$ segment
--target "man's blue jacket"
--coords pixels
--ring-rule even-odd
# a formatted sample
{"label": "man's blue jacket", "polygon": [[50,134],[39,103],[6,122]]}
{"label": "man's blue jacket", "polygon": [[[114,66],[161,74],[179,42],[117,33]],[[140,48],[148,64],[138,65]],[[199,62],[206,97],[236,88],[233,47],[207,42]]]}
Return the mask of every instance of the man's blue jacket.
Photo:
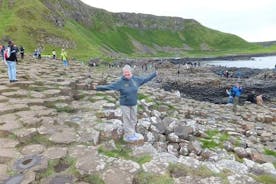
{"label": "man's blue jacket", "polygon": [[155,77],[156,77],[156,72],[153,73],[149,75],[150,76],[144,77],[132,76],[132,78],[128,79],[123,76],[117,81],[108,85],[102,85],[96,86],[96,90],[100,91],[111,90],[115,90],[120,92],[120,105],[131,106],[137,105],[138,89],[140,86],[151,80]]}

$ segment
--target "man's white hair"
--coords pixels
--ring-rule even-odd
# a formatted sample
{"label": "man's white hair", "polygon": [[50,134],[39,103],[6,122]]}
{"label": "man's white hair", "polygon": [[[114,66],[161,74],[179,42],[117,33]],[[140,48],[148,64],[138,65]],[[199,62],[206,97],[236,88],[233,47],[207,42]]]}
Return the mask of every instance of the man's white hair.
{"label": "man's white hair", "polygon": [[128,71],[132,72],[132,69],[130,65],[125,65],[122,70],[124,71]]}

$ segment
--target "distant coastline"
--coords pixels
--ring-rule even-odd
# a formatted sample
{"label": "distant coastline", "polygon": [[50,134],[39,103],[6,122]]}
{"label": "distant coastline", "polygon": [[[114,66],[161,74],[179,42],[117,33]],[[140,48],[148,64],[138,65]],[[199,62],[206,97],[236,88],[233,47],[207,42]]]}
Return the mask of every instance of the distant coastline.
{"label": "distant coastline", "polygon": [[249,60],[253,58],[254,57],[259,57],[272,56],[276,56],[276,53],[265,53],[261,54],[250,54],[234,55],[226,56],[208,57],[190,58],[191,57],[180,58],[176,58],[166,59],[169,61],[175,64],[183,64],[187,62],[196,62],[208,61],[225,60],[233,61],[236,60]]}

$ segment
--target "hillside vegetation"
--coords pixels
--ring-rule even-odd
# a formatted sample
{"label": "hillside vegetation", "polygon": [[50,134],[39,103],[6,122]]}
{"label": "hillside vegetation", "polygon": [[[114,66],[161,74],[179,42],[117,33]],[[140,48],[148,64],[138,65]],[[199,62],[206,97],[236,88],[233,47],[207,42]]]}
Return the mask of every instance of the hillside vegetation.
{"label": "hillside vegetation", "polygon": [[175,17],[160,17],[151,15],[127,13],[111,13],[101,9],[97,9],[86,5],[78,0],[0,0],[0,36],[1,34],[0,43],[5,44],[8,39],[13,39],[17,45],[23,45],[28,53],[32,53],[35,48],[42,47],[44,54],[50,54],[53,48],[59,52],[62,47],[68,48],[71,57],[85,59],[93,57],[109,58],[128,57],[157,57],[164,56],[168,57],[199,56],[212,56],[229,54],[264,53],[274,52],[272,47],[264,47],[260,45],[249,43],[237,36],[213,30],[203,26],[195,20]]}

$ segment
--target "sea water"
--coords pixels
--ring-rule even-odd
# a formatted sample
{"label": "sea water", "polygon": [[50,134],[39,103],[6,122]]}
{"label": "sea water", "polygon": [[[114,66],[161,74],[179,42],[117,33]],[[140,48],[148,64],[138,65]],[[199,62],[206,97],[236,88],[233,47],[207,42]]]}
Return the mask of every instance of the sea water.
{"label": "sea water", "polygon": [[227,60],[222,60],[210,61],[202,62],[202,65],[213,65],[217,66],[234,67],[245,67],[249,68],[266,69],[274,69],[276,64],[276,56],[268,56],[264,57],[252,57],[252,59],[248,60],[235,60],[231,61]]}

